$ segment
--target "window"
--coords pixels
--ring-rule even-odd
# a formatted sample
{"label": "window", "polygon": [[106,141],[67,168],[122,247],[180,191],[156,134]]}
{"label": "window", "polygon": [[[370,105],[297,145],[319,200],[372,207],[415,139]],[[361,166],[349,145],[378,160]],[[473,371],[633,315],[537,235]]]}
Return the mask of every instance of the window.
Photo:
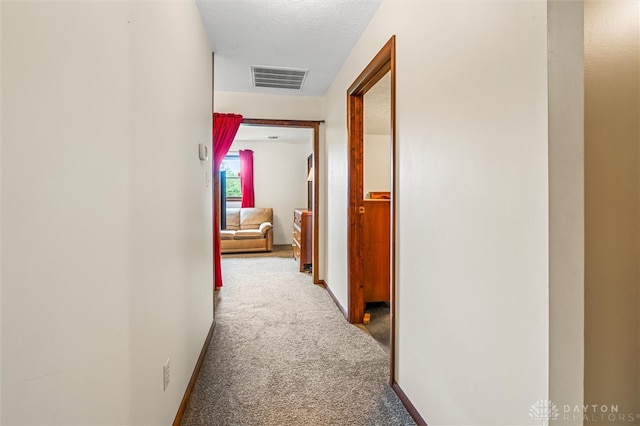
{"label": "window", "polygon": [[238,153],[229,153],[224,159],[221,164],[220,169],[221,172],[226,172],[226,194],[227,200],[232,199],[241,199],[242,195],[240,179],[240,162]]}

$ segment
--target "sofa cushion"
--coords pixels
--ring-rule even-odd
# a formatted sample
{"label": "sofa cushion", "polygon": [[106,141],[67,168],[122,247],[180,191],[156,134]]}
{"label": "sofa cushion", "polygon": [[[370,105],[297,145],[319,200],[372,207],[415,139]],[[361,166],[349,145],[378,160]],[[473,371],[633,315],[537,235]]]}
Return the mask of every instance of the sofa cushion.
{"label": "sofa cushion", "polygon": [[259,239],[264,238],[264,236],[260,230],[256,229],[247,229],[245,230],[239,230],[235,232],[235,239]]}
{"label": "sofa cushion", "polygon": [[240,229],[243,230],[249,229],[253,229],[257,230],[263,222],[272,222],[273,218],[273,212],[272,208],[243,208],[240,212]]}
{"label": "sofa cushion", "polygon": [[226,208],[226,228],[224,229],[231,230],[237,230],[241,229],[240,226],[240,208]]}
{"label": "sofa cushion", "polygon": [[236,231],[230,230],[221,230],[220,233],[220,239],[223,240],[233,240],[235,236]]}

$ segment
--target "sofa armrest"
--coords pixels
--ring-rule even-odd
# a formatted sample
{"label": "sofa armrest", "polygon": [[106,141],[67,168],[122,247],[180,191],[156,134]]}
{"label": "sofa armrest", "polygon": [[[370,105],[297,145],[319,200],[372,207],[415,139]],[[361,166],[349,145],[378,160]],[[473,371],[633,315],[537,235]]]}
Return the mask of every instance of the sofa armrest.
{"label": "sofa armrest", "polygon": [[266,232],[273,228],[272,224],[269,222],[264,222],[259,226],[259,230],[264,236],[266,233]]}
{"label": "sofa armrest", "polygon": [[269,228],[266,232],[265,238],[266,242],[266,251],[272,251],[273,247],[273,228]]}

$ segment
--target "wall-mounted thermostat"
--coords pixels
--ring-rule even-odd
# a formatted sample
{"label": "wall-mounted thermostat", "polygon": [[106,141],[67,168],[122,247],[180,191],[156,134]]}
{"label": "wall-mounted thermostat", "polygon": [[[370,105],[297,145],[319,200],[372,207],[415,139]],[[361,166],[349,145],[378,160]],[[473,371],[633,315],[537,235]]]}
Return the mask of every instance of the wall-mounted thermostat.
{"label": "wall-mounted thermostat", "polygon": [[199,156],[200,160],[204,161],[208,160],[208,147],[204,144],[199,144]]}

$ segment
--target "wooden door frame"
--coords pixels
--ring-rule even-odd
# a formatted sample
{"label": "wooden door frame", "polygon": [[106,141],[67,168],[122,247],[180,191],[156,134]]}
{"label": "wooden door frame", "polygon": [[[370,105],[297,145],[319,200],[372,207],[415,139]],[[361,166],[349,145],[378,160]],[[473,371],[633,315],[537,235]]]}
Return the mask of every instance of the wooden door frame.
{"label": "wooden door frame", "polygon": [[321,284],[319,277],[319,272],[320,268],[319,263],[318,243],[319,225],[319,220],[318,216],[319,212],[319,140],[319,125],[325,121],[300,120],[262,119],[243,118],[242,124],[248,124],[257,126],[272,127],[283,127],[306,128],[313,129],[314,134],[313,145],[313,210],[313,258],[312,271],[314,284]]}
{"label": "wooden door frame", "polygon": [[361,243],[362,245],[363,216],[359,211],[363,207],[363,163],[364,141],[364,96],[385,74],[390,73],[390,136],[392,172],[391,180],[390,259],[390,342],[391,364],[390,379],[393,384],[395,378],[395,313],[396,309],[395,296],[395,270],[396,200],[396,172],[395,101],[396,97],[395,34],[387,42],[356,79],[347,91],[348,162],[348,192],[349,196],[348,219],[348,321],[357,324],[362,323],[365,305],[362,279],[364,270]]}

